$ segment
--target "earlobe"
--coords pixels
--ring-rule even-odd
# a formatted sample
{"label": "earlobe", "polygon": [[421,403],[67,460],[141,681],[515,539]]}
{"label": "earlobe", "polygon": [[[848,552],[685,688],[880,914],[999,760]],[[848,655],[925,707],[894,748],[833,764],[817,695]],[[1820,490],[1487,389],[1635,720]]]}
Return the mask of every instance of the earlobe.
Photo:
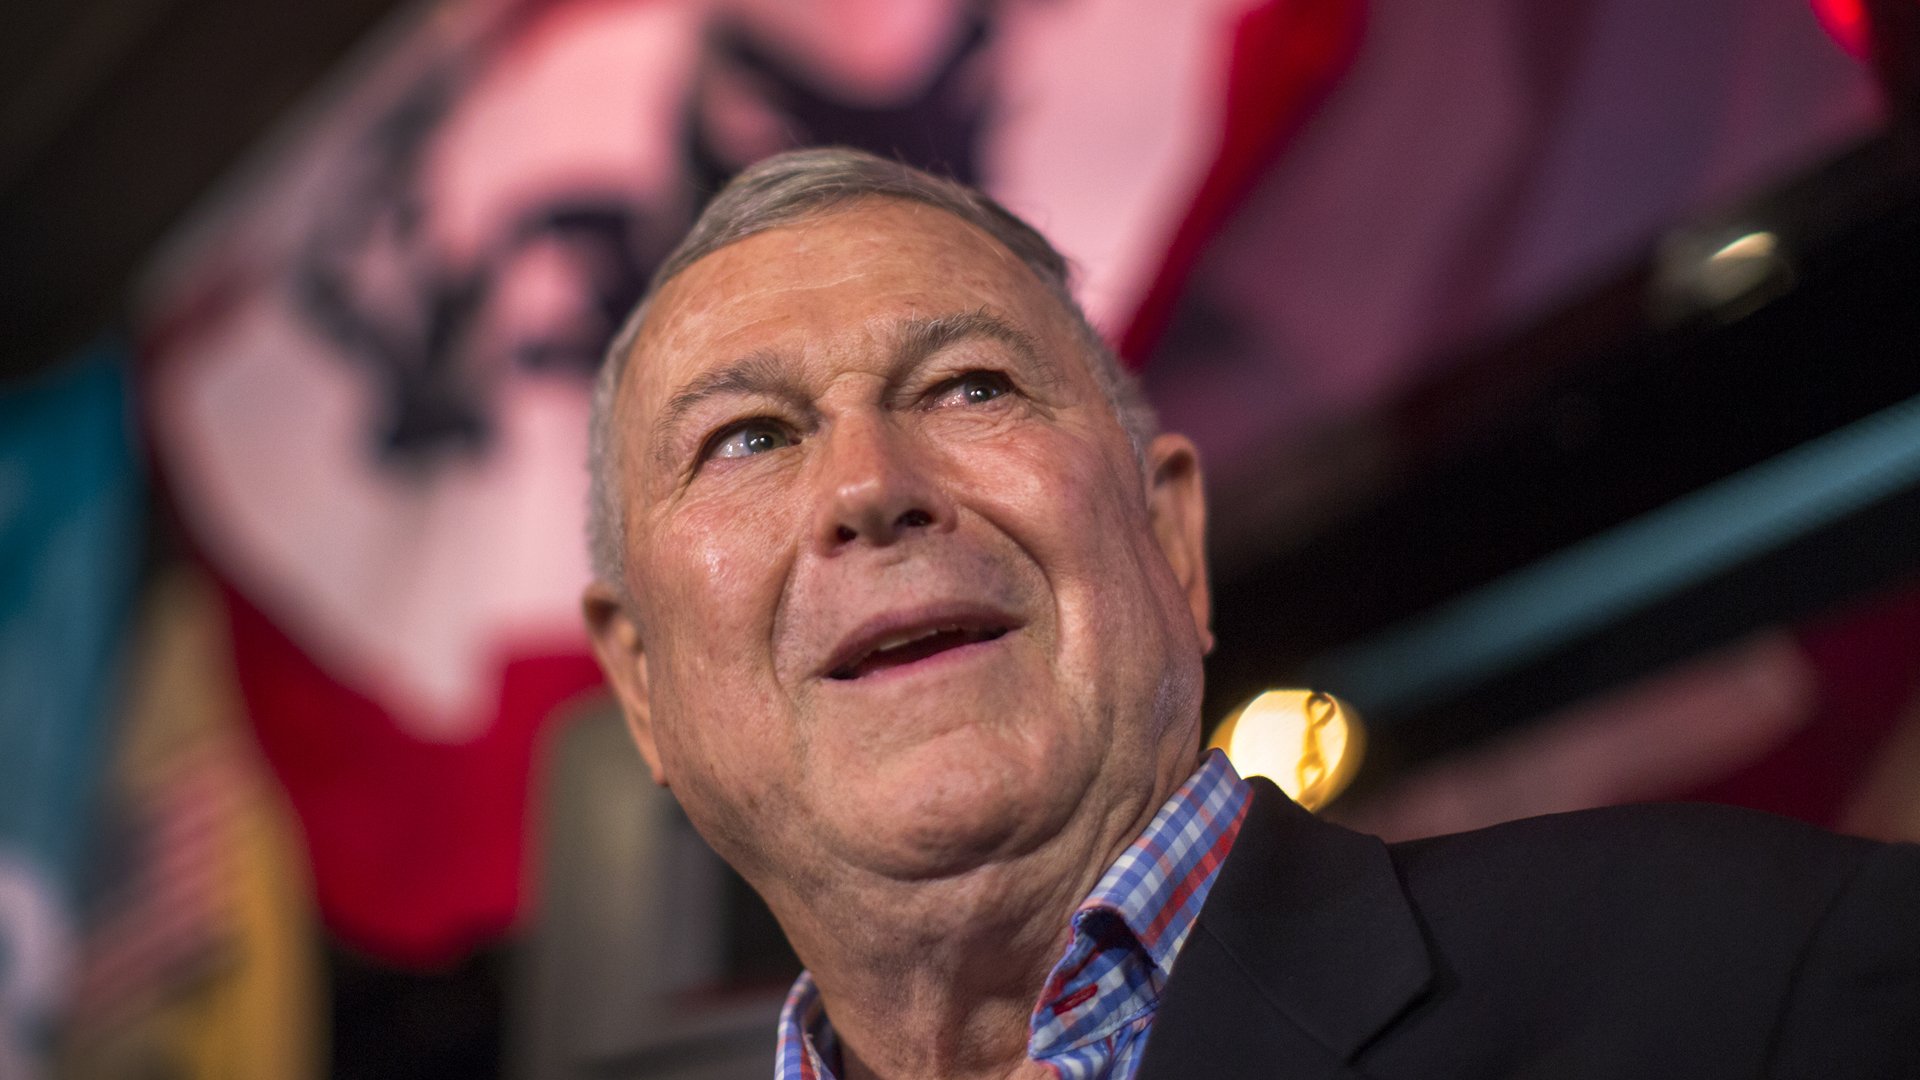
{"label": "earlobe", "polygon": [[1211,652],[1214,643],[1211,627],[1211,607],[1205,541],[1206,525],[1206,505],[1197,447],[1184,435],[1168,433],[1157,436],[1147,448],[1147,496],[1154,532],[1169,565],[1186,596],[1203,651]]}
{"label": "earlobe", "polygon": [[670,786],[661,763],[651,728],[651,704],[644,646],[638,627],[627,607],[609,586],[597,581],[587,587],[582,598],[582,609],[595,656],[621,709],[630,733],[656,784]]}

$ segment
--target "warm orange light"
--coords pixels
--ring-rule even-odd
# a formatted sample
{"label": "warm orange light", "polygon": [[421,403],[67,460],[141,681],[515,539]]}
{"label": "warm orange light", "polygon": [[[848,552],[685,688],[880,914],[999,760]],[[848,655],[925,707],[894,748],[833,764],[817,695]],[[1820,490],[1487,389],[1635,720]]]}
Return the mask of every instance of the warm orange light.
{"label": "warm orange light", "polygon": [[1228,717],[1215,732],[1210,745],[1223,750],[1242,776],[1266,776],[1303,807],[1314,811],[1328,804],[1349,785],[1364,753],[1364,732],[1351,708],[1330,695],[1307,690],[1276,690],[1263,693]]}

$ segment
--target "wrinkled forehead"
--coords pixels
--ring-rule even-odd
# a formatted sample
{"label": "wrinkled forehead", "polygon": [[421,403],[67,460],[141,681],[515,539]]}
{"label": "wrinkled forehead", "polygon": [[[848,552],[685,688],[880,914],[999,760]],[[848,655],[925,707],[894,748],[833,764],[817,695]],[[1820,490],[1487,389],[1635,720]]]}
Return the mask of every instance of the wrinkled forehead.
{"label": "wrinkled forehead", "polygon": [[986,310],[1039,339],[1072,341],[1075,323],[1054,291],[1011,251],[982,230],[939,208],[899,199],[871,197],[751,235],[702,257],[663,285],[651,299],[628,356],[620,394],[621,429],[630,435],[649,426],[663,403],[700,373],[756,353],[798,364],[818,359],[819,349],[855,338],[877,338],[901,320]]}

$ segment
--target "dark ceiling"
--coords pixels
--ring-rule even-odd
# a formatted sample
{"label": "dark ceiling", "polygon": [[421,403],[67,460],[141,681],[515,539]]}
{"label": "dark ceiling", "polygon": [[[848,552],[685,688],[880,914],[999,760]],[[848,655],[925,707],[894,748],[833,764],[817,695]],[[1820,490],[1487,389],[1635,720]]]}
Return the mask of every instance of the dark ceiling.
{"label": "dark ceiling", "polygon": [[55,361],[99,330],[120,320],[131,277],[159,239],[277,118],[394,8],[397,0],[260,3],[248,0],[12,0],[0,10],[0,323],[8,329],[0,355],[0,377],[18,376]]}
{"label": "dark ceiling", "polygon": [[[0,354],[0,378],[22,374],[58,360],[98,331],[121,320],[131,276],[168,229],[280,116],[401,3],[397,0],[338,0],[265,3],[242,0],[13,0],[0,9],[0,287],[0,325],[8,329]],[[1920,7],[1907,0],[1868,0],[1878,32],[1876,64],[1895,99],[1920,97],[1915,51],[1920,34]]]}

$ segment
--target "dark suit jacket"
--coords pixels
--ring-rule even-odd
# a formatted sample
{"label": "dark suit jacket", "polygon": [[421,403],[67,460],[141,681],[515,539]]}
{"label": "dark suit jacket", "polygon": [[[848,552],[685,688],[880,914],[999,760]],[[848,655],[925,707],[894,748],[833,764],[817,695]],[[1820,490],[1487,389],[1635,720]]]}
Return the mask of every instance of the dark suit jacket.
{"label": "dark suit jacket", "polygon": [[1765,815],[1709,805],[1629,807],[1537,818],[1470,833],[1391,846],[1314,818],[1260,779],[1248,817],[1177,962],[1149,1042],[1139,1080],[1388,1078],[1920,1077],[1920,848],[1847,839]]}

